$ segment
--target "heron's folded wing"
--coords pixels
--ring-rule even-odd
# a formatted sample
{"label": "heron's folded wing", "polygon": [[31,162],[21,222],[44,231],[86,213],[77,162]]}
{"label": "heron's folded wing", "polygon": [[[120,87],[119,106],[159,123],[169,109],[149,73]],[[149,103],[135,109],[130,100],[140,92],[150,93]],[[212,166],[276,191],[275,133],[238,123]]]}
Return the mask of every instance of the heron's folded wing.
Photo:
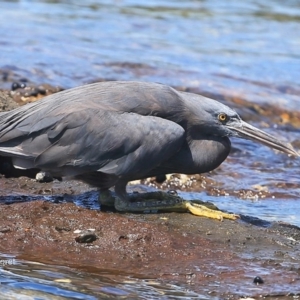
{"label": "heron's folded wing", "polygon": [[76,122],[74,122],[74,114],[67,116],[53,128],[47,132],[48,137],[52,144],[36,158],[35,163],[37,167],[51,169],[52,166],[59,167],[69,166],[89,170],[97,170],[119,176],[145,172],[159,164],[179,150],[184,138],[184,131],[182,127],[170,121],[155,117],[149,116],[143,116],[132,113],[119,113],[107,111],[89,112],[86,111],[76,112]]}
{"label": "heron's folded wing", "polygon": [[56,116],[51,124],[49,116],[45,116],[44,120],[36,120],[36,124],[28,124],[24,126],[22,122],[13,129],[19,134],[11,133],[12,138],[10,141],[8,132],[5,138],[5,143],[0,144],[0,151],[7,151],[8,156],[34,157],[34,167],[49,170],[68,167],[81,172],[96,170],[120,176],[126,174],[141,173],[153,168],[172,155],[178,150],[184,139],[184,129],[176,123],[160,118],[151,116],[143,116],[133,113],[123,113],[101,110],[86,109]]}

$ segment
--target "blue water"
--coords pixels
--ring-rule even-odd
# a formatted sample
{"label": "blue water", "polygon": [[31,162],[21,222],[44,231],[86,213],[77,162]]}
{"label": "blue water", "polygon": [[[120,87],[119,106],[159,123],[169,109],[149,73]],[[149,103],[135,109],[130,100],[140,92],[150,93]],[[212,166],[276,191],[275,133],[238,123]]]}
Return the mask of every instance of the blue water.
{"label": "blue water", "polygon": [[[197,86],[206,91],[242,95],[252,101],[263,102],[268,101],[297,108],[299,104],[300,85],[299,81],[300,59],[299,49],[300,45],[299,25],[300,7],[298,1],[236,1],[223,2],[218,0],[208,1],[134,1],[130,0],[114,1],[22,1],[0,1],[1,16],[0,21],[1,30],[0,43],[1,47],[0,60],[0,67],[17,68],[18,73],[30,78],[35,82],[45,82],[59,85],[65,88],[74,86],[100,78],[149,80],[162,82],[173,85]],[[288,93],[281,93],[287,87],[293,87]]]}
{"label": "blue water", "polygon": [[[8,260],[12,262],[3,269],[0,268],[0,285],[1,283],[0,295],[1,299],[41,299],[45,300],[62,299],[80,299],[85,300],[108,299],[193,299],[199,299],[199,293],[194,293],[191,289],[173,284],[167,284],[151,279],[141,279],[129,273],[119,273],[109,270],[101,270],[91,273],[79,270],[79,269],[40,263],[30,261],[14,259],[3,256],[0,253],[1,261]],[[216,298],[201,295],[201,299],[206,299],[213,300]]]}

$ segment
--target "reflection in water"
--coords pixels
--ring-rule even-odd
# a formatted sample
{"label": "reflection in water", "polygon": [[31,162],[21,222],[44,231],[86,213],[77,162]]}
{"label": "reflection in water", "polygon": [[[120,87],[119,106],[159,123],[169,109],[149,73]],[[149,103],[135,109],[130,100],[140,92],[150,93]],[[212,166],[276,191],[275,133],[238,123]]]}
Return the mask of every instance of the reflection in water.
{"label": "reflection in water", "polygon": [[[140,279],[132,274],[124,274],[109,270],[98,269],[81,271],[80,269],[58,266],[22,260],[15,260],[15,265],[8,265],[4,268],[0,270],[0,281],[1,285],[0,298],[7,299],[25,297],[33,297],[41,299],[85,299],[92,300],[101,298],[102,299],[148,299],[152,298],[167,299],[199,299],[199,295],[186,288],[171,284],[167,284],[151,279]],[[213,299],[215,298],[202,296],[201,299]],[[2,260],[8,259],[4,256]]]}

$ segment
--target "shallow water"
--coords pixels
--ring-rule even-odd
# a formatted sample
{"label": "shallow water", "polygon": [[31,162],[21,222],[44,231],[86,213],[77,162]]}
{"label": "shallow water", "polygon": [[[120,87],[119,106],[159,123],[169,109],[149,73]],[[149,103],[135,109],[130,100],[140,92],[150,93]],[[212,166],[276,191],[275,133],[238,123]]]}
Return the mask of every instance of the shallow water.
{"label": "shallow water", "polygon": [[[300,1],[253,0],[243,1],[233,0],[225,3],[217,0],[209,1],[138,1],[134,0],[96,1],[31,1],[21,0],[17,1],[0,1],[1,16],[0,21],[0,69],[7,69],[35,83],[48,83],[68,88],[100,79],[135,80],[156,81],[176,86],[195,87],[204,93],[242,98],[252,103],[266,103],[293,111],[299,112],[300,85],[299,81],[300,61]],[[299,159],[292,158],[247,141],[235,140],[234,144],[239,150],[233,153],[221,167],[209,175],[218,184],[217,188],[228,190],[229,196],[212,197],[204,193],[181,193],[185,198],[209,200],[226,210],[258,217],[271,221],[283,221],[300,226],[299,209],[300,187]],[[146,280],[137,280],[135,285],[124,284],[129,275],[116,274],[94,279],[89,274],[80,287],[91,295],[91,299],[100,292],[110,297],[132,295],[138,295],[142,298],[159,297],[163,292],[170,295],[178,293],[189,298],[195,295],[183,287],[152,285]],[[9,269],[12,273],[1,273],[1,281],[10,293],[33,289],[47,294],[49,285],[52,289],[50,295],[65,296],[69,293],[75,298],[83,297],[80,289],[75,291],[73,285],[66,287],[51,280],[54,266],[40,267],[50,273],[43,273],[29,262],[24,261]],[[287,141],[299,146],[299,129],[261,123],[258,126]],[[231,194],[240,189],[250,190],[267,189],[269,196],[244,199]],[[75,271],[59,267],[57,276],[66,277],[76,281],[79,277]],[[0,88],[10,88],[11,81],[0,80]],[[101,287],[100,291],[94,291],[95,280]],[[247,109],[240,108],[239,113],[247,115]],[[30,271],[31,275],[26,274],[25,269]]]}
{"label": "shallow water", "polygon": [[[1,286],[0,295],[1,299],[33,299],[72,299],[86,299],[90,300],[99,299],[148,299],[152,298],[167,299],[199,299],[199,293],[195,293],[186,287],[181,287],[174,284],[168,284],[157,281],[155,279],[139,278],[138,274],[136,275],[129,273],[120,273],[110,270],[99,269],[81,270],[80,266],[72,268],[39,263],[30,261],[13,259],[13,257],[3,256],[0,255],[0,262],[4,261],[9,263],[0,270],[0,280]],[[202,299],[216,299],[213,297],[201,296]]]}

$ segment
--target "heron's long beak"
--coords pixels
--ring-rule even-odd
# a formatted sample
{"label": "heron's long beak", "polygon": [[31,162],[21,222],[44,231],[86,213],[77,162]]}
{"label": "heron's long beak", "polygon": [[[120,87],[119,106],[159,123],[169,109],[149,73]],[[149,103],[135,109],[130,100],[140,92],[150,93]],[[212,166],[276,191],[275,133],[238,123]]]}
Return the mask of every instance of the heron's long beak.
{"label": "heron's long beak", "polygon": [[287,144],[278,140],[273,136],[247,123],[241,120],[240,120],[238,126],[227,126],[233,131],[237,132],[238,136],[244,138],[253,140],[261,143],[271,148],[273,148],[282,151],[282,152],[296,156],[300,156],[300,154],[296,152],[290,144]]}

